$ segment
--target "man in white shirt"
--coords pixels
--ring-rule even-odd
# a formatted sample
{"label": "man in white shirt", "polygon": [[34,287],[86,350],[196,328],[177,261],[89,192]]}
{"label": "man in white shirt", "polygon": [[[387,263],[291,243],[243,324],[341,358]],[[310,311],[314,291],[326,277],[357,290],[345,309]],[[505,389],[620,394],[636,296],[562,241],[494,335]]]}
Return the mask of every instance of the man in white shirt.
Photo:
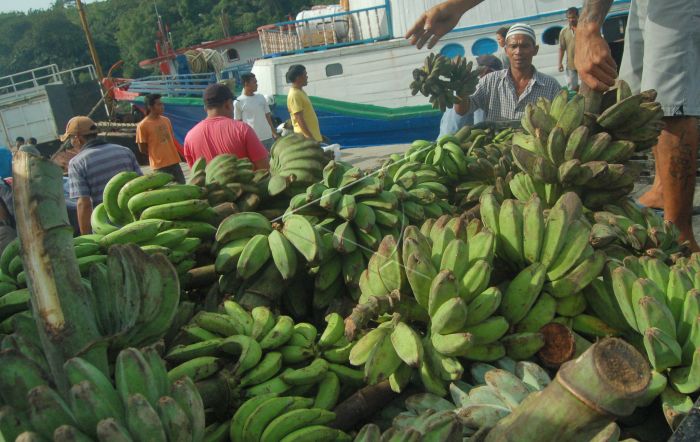
{"label": "man in white shirt", "polygon": [[243,84],[243,94],[238,97],[234,103],[234,119],[244,122],[251,126],[263,145],[269,151],[277,136],[276,130],[272,121],[270,109],[266,99],[263,95],[254,93],[258,90],[257,80],[254,74],[248,73],[241,76]]}

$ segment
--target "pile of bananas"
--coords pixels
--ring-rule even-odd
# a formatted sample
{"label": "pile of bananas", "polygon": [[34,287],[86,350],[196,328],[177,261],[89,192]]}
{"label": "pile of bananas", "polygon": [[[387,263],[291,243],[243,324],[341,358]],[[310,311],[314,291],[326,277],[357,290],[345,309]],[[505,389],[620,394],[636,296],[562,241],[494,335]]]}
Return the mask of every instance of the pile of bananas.
{"label": "pile of bananas", "polygon": [[[215,236],[217,253],[214,270],[220,275],[219,288],[225,293],[236,294],[240,290],[256,294],[261,298],[259,305],[268,305],[275,302],[288,283],[306,263],[317,263],[320,257],[320,238],[316,230],[306,218],[300,215],[290,215],[285,218],[283,223],[272,225],[266,217],[256,212],[240,212],[225,219],[219,226]],[[272,291],[262,291],[254,286],[262,282]]]}
{"label": "pile of bananas", "polygon": [[662,119],[664,115],[661,104],[655,101],[657,94],[655,90],[649,90],[633,95],[629,85],[623,80],[617,80],[616,87],[604,95],[603,103],[609,102],[613,103],[603,109],[600,115],[596,115],[596,123],[610,133],[614,141],[621,140],[633,142],[637,152],[648,149],[656,145],[658,137],[664,126]]}
{"label": "pile of bananas", "polygon": [[193,164],[189,184],[205,188],[206,198],[219,216],[211,219],[222,219],[226,216],[239,211],[248,211],[255,210],[266,196],[267,182],[269,174],[266,170],[253,171],[253,166],[249,159],[245,158],[241,159],[232,154],[222,154],[215,157],[207,164],[205,158],[200,158]]}
{"label": "pile of bananas", "polygon": [[679,243],[679,231],[670,221],[666,221],[654,211],[645,207],[640,207],[630,199],[622,199],[615,205],[607,205],[603,207],[604,211],[593,213],[593,218],[596,223],[592,226],[590,241],[595,248],[602,248],[610,258],[621,260],[630,255],[639,256],[648,256],[666,260],[670,258],[675,261],[679,256],[687,255],[687,248],[686,243]]}
{"label": "pile of bananas", "polygon": [[252,398],[242,404],[231,420],[230,429],[230,441],[263,442],[302,442],[316,440],[350,442],[352,439],[346,433],[326,426],[335,419],[335,413],[325,409],[316,407],[313,399],[299,396],[279,396],[275,394],[267,394]]}
{"label": "pile of bananas", "polygon": [[[277,395],[303,396],[312,399],[310,403],[304,400],[302,408],[332,409],[340,399],[363,385],[362,373],[347,366],[352,344],[345,339],[343,318],[337,314],[327,315],[327,325],[321,335],[311,323],[297,323],[289,316],[276,316],[267,307],[256,307],[250,313],[234,301],[226,300],[223,305],[224,312],[199,312],[174,340],[174,345],[167,350],[165,358],[171,366],[168,376],[173,380],[187,375],[197,383],[207,408],[213,407],[219,411],[239,408],[239,412],[245,414],[243,402],[250,398]],[[237,419],[235,414],[230,429],[243,428],[244,419]],[[225,413],[217,415],[217,420],[228,421],[232,417]],[[263,422],[260,428],[261,432],[268,422]]]}
{"label": "pile of bananas", "polygon": [[[502,263],[520,273],[513,279],[504,296],[501,309],[505,317],[517,329],[538,329],[552,320],[557,315],[582,320],[587,317],[578,318],[586,308],[586,299],[581,291],[600,275],[606,262],[606,254],[602,251],[595,249],[588,243],[591,229],[586,219],[582,217],[583,206],[577,194],[570,192],[561,196],[546,216],[539,197],[534,193],[526,204],[518,200],[505,200],[500,206],[492,195],[483,195],[481,202],[481,215],[484,225],[497,235],[496,255]],[[509,299],[508,292],[522,279],[527,288]]]}
{"label": "pile of bananas", "polygon": [[2,415],[2,434],[5,440],[55,440],[97,440],[101,441],[130,440],[169,441],[180,440],[201,441],[204,434],[204,410],[201,398],[192,381],[186,377],[173,382],[168,379],[164,364],[155,350],[148,348],[142,352],[132,347],[121,351],[115,361],[114,382],[98,368],[87,361],[76,357],[67,361],[64,369],[70,388],[65,398],[54,390],[33,364],[13,353],[2,353],[3,377],[13,376],[23,382],[3,390],[3,399],[14,407],[4,407]]}
{"label": "pile of bananas", "polygon": [[277,140],[272,147],[270,153],[270,172],[271,176],[268,185],[269,195],[273,197],[288,191],[293,195],[302,192],[311,184],[320,182],[322,178],[322,172],[329,159],[318,142],[295,133],[286,136]]}
{"label": "pile of bananas", "polygon": [[423,67],[413,70],[413,80],[410,86],[412,95],[420,93],[426,97],[430,96],[430,101],[434,109],[439,109],[443,112],[474,92],[479,81],[478,70],[472,70],[473,63],[460,56],[452,60],[444,56],[432,53],[425,59]]}
{"label": "pile of bananas", "polygon": [[[636,125],[638,121],[631,122],[630,117],[637,118],[630,106],[641,98],[644,94],[624,99],[608,109],[595,121],[588,121],[584,111],[585,101],[583,95],[577,95],[567,102],[567,92],[563,91],[550,103],[546,98],[539,98],[535,105],[527,105],[521,121],[526,133],[516,133],[513,138],[512,152],[516,164],[536,182],[548,184],[552,187],[549,191],[555,199],[565,191],[575,191],[581,194],[587,207],[595,209],[605,204],[614,202],[631,191],[641,168],[628,162],[637,149],[635,142],[629,139],[617,137],[604,129],[612,124]],[[525,191],[516,192],[513,188],[513,193],[521,197]],[[655,138],[659,132],[654,128]],[[541,194],[542,200],[549,200]],[[526,188],[531,191],[536,189]]]}
{"label": "pile of bananas", "polygon": [[384,440],[400,435],[407,439],[417,433],[433,437],[439,434],[436,440],[447,441],[461,441],[463,437],[473,437],[478,440],[477,432],[482,436],[501,419],[509,414],[530,394],[544,389],[551,381],[549,374],[542,368],[533,362],[523,361],[518,362],[506,357],[494,362],[495,366],[483,363],[474,363],[470,368],[470,384],[460,380],[450,383],[449,390],[452,402],[431,393],[420,393],[409,396],[404,402],[405,411],[400,412],[392,419],[390,428],[386,429],[380,440],[381,427],[375,424],[369,424],[362,428],[356,440],[370,442]]}
{"label": "pile of bananas", "polygon": [[103,201],[92,212],[91,224],[94,234],[75,238],[81,243],[75,247],[80,264],[87,268],[95,262],[104,262],[104,254],[111,245],[132,243],[138,245],[149,254],[162,253],[176,266],[178,275],[184,276],[186,272],[197,265],[196,253],[202,249],[203,243],[211,242],[221,217],[236,209],[230,205],[221,205],[214,209],[205,197],[206,189],[195,185],[172,184],[172,175],[160,172],[139,176],[132,172],[121,172],[110,180],[104,190]]}
{"label": "pile of bananas", "polygon": [[[11,332],[12,328],[13,328],[12,323],[14,316],[26,311],[29,307],[30,292],[27,288],[17,289],[11,289],[8,291],[5,287],[0,293],[0,333],[4,333]],[[6,283],[2,283],[3,287]]]}

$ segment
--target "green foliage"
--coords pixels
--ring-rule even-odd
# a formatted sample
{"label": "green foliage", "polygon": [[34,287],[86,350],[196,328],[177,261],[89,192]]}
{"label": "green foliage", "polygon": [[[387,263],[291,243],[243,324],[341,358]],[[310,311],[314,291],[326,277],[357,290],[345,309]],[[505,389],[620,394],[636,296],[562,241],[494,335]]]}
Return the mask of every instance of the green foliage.
{"label": "green foliage", "polygon": [[[50,9],[20,13],[0,13],[0,76],[55,63],[62,69],[66,69],[92,63],[74,2],[57,0]],[[293,15],[310,5],[328,3],[321,0],[154,0],[164,23],[168,25],[175,47],[189,46],[204,41],[219,39],[224,36],[221,17],[225,14],[228,18],[228,35],[254,31],[261,25],[286,20],[289,14]],[[155,44],[157,28],[157,18],[153,0],[106,0],[85,5],[89,24],[104,71],[120,59],[125,60],[123,72],[116,74],[130,77],[148,74],[137,66],[142,59],[155,57]]]}

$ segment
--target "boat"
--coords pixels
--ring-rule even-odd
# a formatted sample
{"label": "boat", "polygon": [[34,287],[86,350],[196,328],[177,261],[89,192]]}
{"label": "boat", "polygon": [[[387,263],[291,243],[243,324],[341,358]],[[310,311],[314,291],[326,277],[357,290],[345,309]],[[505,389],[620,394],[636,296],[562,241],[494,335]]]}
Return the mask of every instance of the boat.
{"label": "boat", "polygon": [[[406,143],[416,139],[433,139],[437,136],[441,113],[431,107],[423,95],[412,96],[409,89],[412,70],[421,65],[428,52],[417,50],[402,37],[424,10],[437,4],[441,0],[344,0],[336,5],[324,6],[301,12],[292,20],[261,26],[257,31],[260,54],[250,69],[258,78],[259,92],[269,97],[275,115],[283,121],[289,118],[285,100],[290,86],[285,82],[285,72],[294,64],[304,64],[309,75],[309,84],[305,88],[319,117],[322,134],[344,148]],[[535,29],[540,49],[534,61],[536,68],[565,84],[565,75],[558,71],[558,38],[560,30],[566,25],[565,11],[571,4],[565,0],[551,0],[534,2],[526,0],[490,0],[482,3],[463,16],[453,31],[444,36],[432,51],[450,57],[462,56],[471,57],[495,53],[498,49],[495,34],[497,29],[518,22],[528,23]],[[173,121],[178,139],[183,139],[185,133],[205,115],[201,99],[187,92],[199,91],[206,87],[207,79],[171,75],[149,80],[161,84],[160,90],[152,84],[140,91],[157,91],[165,95],[166,113]],[[615,0],[606,21],[603,34],[615,54],[620,55],[630,0]]]}

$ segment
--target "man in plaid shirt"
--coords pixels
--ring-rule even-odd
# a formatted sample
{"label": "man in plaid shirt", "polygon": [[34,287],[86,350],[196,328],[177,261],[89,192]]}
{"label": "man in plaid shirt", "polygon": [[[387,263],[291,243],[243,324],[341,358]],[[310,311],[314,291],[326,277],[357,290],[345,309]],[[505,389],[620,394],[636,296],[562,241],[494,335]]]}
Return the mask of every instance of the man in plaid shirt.
{"label": "man in plaid shirt", "polygon": [[522,116],[527,103],[535,103],[538,97],[544,97],[551,100],[560,92],[562,86],[552,77],[538,72],[532,64],[533,57],[537,54],[539,48],[536,42],[534,30],[527,24],[519,23],[512,26],[507,33],[505,50],[510,62],[510,68],[491,73],[481,78],[474,93],[467,100],[470,113],[481,108],[485,114],[485,121],[519,120]]}

